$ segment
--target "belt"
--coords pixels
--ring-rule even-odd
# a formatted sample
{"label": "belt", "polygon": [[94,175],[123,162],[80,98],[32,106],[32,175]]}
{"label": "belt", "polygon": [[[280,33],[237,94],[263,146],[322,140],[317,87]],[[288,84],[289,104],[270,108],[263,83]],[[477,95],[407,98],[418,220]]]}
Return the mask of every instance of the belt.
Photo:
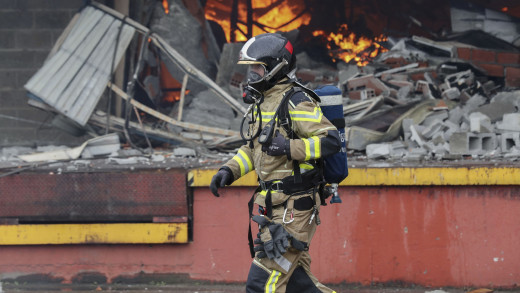
{"label": "belt", "polygon": [[[259,180],[260,188],[261,186],[262,190],[275,190],[280,191],[278,190],[283,190],[283,182],[278,180],[266,181]],[[275,183],[274,183],[275,181],[279,181]]]}
{"label": "belt", "polygon": [[[314,204],[312,197],[308,196],[304,197],[294,200],[294,204],[293,208],[296,210],[301,211],[305,211],[310,209],[313,208]],[[284,203],[277,205],[273,206],[273,208],[276,208],[281,207],[285,205],[285,203]]]}

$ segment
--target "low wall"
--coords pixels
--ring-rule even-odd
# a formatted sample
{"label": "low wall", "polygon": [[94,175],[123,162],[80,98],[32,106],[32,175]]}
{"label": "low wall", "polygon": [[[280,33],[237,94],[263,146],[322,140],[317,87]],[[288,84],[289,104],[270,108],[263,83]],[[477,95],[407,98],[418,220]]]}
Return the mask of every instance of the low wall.
{"label": "low wall", "polygon": [[[340,195],[344,203],[324,206],[320,214],[322,222],[311,245],[312,267],[314,273],[323,283],[359,283],[365,285],[377,283],[412,284],[427,286],[452,286],[457,287],[482,286],[510,288],[516,287],[520,280],[520,178],[519,169],[510,168],[458,168],[458,170],[441,168],[352,168],[350,177],[340,185]],[[254,177],[246,176],[230,187],[222,189],[221,198],[215,198],[207,187],[215,170],[193,170],[187,178],[193,193],[193,205],[191,229],[192,241],[185,244],[91,244],[57,245],[5,245],[0,248],[0,280],[28,280],[33,279],[68,283],[94,279],[99,283],[137,280],[147,276],[161,276],[167,279],[176,277],[225,282],[245,282],[251,261],[247,243],[248,214],[247,203],[254,188]]]}

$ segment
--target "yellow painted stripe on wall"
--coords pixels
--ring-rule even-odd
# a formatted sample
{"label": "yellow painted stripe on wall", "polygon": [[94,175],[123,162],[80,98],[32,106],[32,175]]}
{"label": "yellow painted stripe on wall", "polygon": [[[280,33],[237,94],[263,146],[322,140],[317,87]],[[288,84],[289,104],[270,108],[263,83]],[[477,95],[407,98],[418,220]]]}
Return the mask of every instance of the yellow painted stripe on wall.
{"label": "yellow painted stripe on wall", "polygon": [[31,224],[9,225],[0,225],[0,245],[25,245],[48,244],[91,244],[103,243],[146,244],[173,243],[188,243],[188,223],[115,223],[113,224]]}
{"label": "yellow painted stripe on wall", "polygon": [[[415,185],[520,185],[520,168],[510,167],[439,167],[420,168],[349,168],[349,176],[339,185],[344,186],[392,186]],[[190,187],[205,187],[209,186],[212,177],[218,170],[210,169],[198,169],[190,171],[194,179]],[[255,172],[251,172],[233,183],[232,186],[258,186]]]}

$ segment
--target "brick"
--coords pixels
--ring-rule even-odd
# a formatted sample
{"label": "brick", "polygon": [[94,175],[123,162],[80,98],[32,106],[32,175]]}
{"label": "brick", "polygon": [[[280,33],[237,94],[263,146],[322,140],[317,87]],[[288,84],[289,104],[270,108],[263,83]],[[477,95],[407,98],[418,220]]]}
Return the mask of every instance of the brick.
{"label": "brick", "polygon": [[520,64],[520,53],[508,52],[500,52],[498,53],[497,54],[497,62],[501,64],[507,64],[516,65]]}
{"label": "brick", "polygon": [[16,83],[17,77],[16,71],[8,70],[0,70],[0,90],[13,89],[16,87]]}
{"label": "brick", "polygon": [[12,31],[0,31],[0,49],[9,49],[14,48],[15,42],[15,33]]}
{"label": "brick", "polygon": [[457,47],[457,52],[458,58],[465,60],[471,60],[471,48],[469,48],[459,47],[458,49]]}
{"label": "brick", "polygon": [[65,28],[70,21],[71,17],[68,13],[64,13],[60,11],[38,11],[34,13],[34,19],[35,27],[39,29],[50,29]]}
{"label": "brick", "polygon": [[30,69],[28,70],[18,70],[16,71],[17,75],[16,83],[14,88],[23,89],[24,86],[28,81],[37,71],[37,69]]}
{"label": "brick", "polygon": [[30,107],[27,102],[28,100],[27,94],[25,90],[9,90],[7,91],[0,91],[0,109],[17,109]]}
{"label": "brick", "polygon": [[474,48],[473,50],[472,48],[472,60],[475,61],[485,62],[488,63],[492,63],[496,61],[496,54],[494,51],[479,49]]}
{"label": "brick", "polygon": [[32,13],[28,13],[25,11],[14,10],[12,11],[0,11],[0,26],[3,30],[8,29],[27,29],[33,27],[33,20]]}
{"label": "brick", "polygon": [[506,67],[505,70],[505,83],[506,87],[520,87],[520,68],[512,67]]}
{"label": "brick", "polygon": [[0,51],[0,68],[5,69],[22,69],[33,68],[35,64],[34,63],[34,51]]}
{"label": "brick", "polygon": [[15,41],[15,47],[21,49],[30,49],[34,48],[43,49],[51,49],[53,44],[52,41],[52,32],[47,30],[25,30],[16,32]]}
{"label": "brick", "polygon": [[40,68],[43,64],[44,62],[47,58],[50,50],[47,50],[43,51],[34,51],[33,56],[34,65],[36,68]]}
{"label": "brick", "polygon": [[497,77],[504,77],[504,66],[497,64],[485,64],[483,63],[479,64],[477,63],[479,67],[485,70],[487,74],[487,75]]}
{"label": "brick", "polygon": [[53,6],[59,9],[64,9],[71,10],[74,12],[82,7],[85,1],[83,0],[52,0],[50,1]]}

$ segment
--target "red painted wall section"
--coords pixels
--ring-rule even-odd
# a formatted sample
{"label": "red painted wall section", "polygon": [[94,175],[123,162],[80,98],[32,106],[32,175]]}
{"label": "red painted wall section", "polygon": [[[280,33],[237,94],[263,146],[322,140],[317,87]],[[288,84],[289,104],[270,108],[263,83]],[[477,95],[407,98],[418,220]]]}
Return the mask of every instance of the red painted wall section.
{"label": "red painted wall section", "polygon": [[[377,283],[402,282],[428,286],[473,286],[516,287],[520,280],[520,186],[514,186],[397,186],[393,187],[339,187],[343,203],[322,207],[321,222],[311,247],[313,273],[324,283]],[[247,203],[254,188],[248,187],[229,187],[222,190],[220,198],[215,198],[207,188],[194,188],[194,215],[193,242],[189,244],[161,245],[70,245],[48,246],[0,246],[0,279],[25,274],[44,273],[71,282],[80,272],[96,272],[105,275],[110,282],[121,276],[134,276],[142,272],[152,274],[185,274],[194,279],[233,282],[245,282],[251,261],[247,243],[248,224]]]}
{"label": "red painted wall section", "polygon": [[364,283],[401,281],[429,286],[516,286],[520,280],[520,219],[520,191],[518,187],[470,187],[401,187],[377,188],[373,187],[342,189],[342,204],[329,206],[322,209],[322,225],[318,231],[311,250],[313,258],[313,269],[323,282],[357,282]]}

